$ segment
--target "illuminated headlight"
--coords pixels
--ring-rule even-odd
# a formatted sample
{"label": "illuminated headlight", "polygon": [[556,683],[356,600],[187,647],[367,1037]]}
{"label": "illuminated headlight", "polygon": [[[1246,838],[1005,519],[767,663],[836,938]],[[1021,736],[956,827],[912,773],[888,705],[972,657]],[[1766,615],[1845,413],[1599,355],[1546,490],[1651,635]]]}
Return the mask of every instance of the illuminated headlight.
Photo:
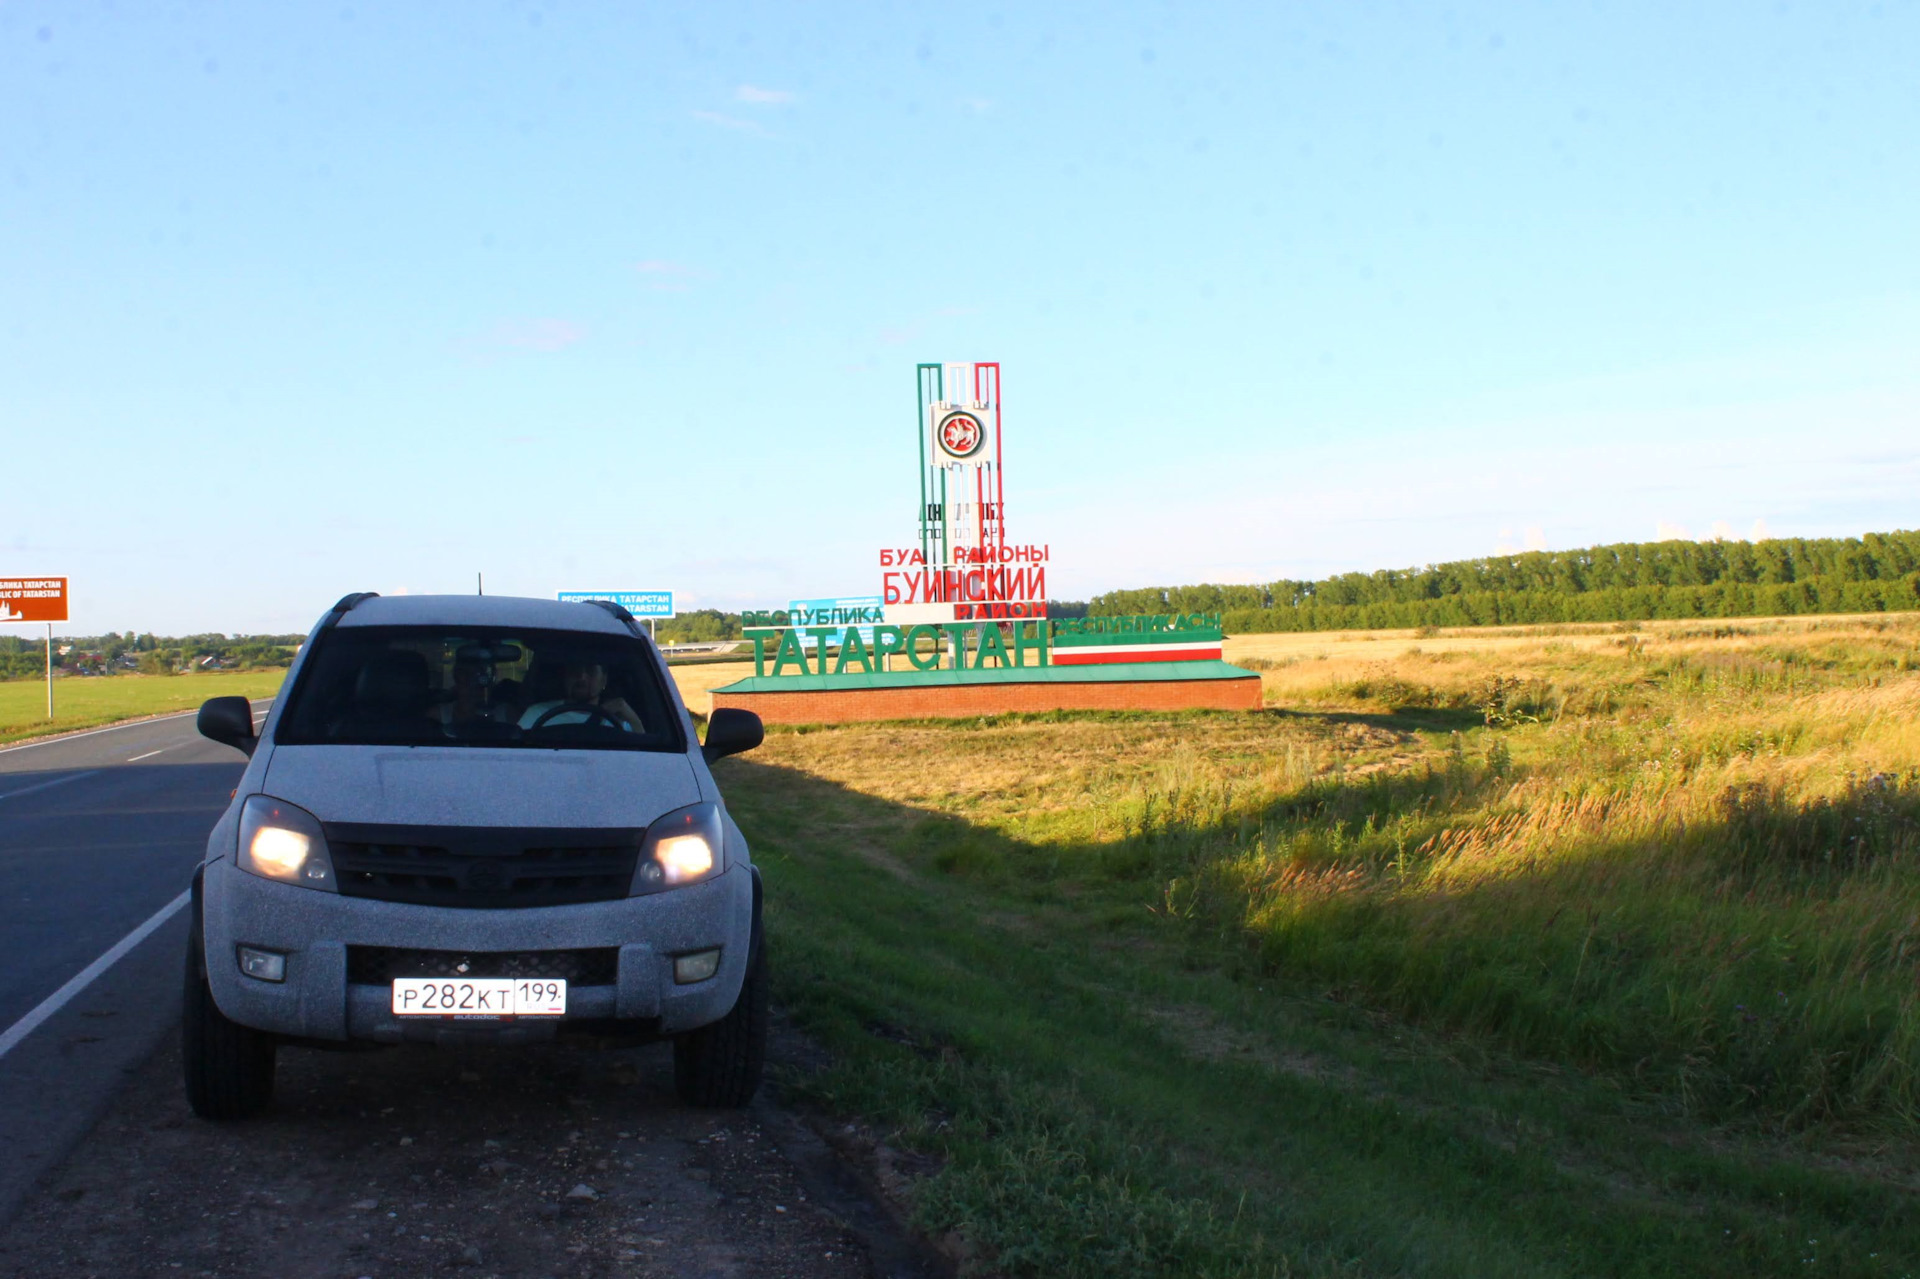
{"label": "illuminated headlight", "polygon": [[635,874],[631,892],[636,895],[706,880],[724,870],[722,823],[717,804],[701,803],[664,815],[649,826]]}
{"label": "illuminated headlight", "polygon": [[266,878],[325,891],[337,891],[329,850],[319,822],[307,811],[267,795],[249,796],[242,808],[236,861],[241,868]]}

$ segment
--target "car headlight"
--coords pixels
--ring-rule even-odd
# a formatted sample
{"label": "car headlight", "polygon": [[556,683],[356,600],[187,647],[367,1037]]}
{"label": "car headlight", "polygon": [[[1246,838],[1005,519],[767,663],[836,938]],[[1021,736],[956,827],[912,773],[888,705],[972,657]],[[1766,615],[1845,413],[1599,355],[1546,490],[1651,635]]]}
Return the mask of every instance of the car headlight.
{"label": "car headlight", "polygon": [[327,842],[317,819],[303,809],[270,796],[254,794],[243,803],[239,827],[237,862],[242,869],[269,879],[330,892],[338,892]]}
{"label": "car headlight", "polygon": [[705,880],[724,871],[722,820],[717,803],[700,803],[666,814],[648,826],[636,869],[630,895],[640,895]]}

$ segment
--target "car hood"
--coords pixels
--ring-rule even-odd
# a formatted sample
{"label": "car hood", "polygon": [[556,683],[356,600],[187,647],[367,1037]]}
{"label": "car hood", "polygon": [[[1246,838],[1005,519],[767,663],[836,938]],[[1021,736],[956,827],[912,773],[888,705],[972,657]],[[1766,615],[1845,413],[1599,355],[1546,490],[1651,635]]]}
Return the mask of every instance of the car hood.
{"label": "car hood", "polygon": [[511,827],[635,827],[647,825],[666,812],[698,802],[701,796],[690,760],[679,753],[327,745],[274,748],[261,789],[305,809],[324,822]]}

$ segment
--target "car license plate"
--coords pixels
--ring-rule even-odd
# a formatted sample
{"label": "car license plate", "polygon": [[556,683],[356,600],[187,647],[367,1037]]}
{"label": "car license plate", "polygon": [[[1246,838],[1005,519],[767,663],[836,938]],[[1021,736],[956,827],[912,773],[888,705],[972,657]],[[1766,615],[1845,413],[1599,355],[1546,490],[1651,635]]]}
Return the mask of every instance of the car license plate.
{"label": "car license plate", "polygon": [[563,979],[441,978],[395,978],[392,985],[391,1010],[397,1016],[469,1018],[490,1018],[519,1016],[560,1016],[566,1013],[567,982]]}

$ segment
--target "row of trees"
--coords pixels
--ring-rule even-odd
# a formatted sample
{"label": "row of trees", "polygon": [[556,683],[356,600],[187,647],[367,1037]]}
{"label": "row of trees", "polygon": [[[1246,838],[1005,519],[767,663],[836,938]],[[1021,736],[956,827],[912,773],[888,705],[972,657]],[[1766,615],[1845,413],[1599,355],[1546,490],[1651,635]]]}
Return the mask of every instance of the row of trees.
{"label": "row of trees", "polygon": [[741,635],[741,617],[739,613],[729,613],[711,609],[690,611],[655,623],[655,637],[661,644],[704,643],[738,639]]}
{"label": "row of trees", "polygon": [[1547,592],[1471,593],[1430,600],[1353,605],[1309,605],[1286,609],[1230,610],[1222,616],[1227,633],[1403,628],[1734,617],[1920,610],[1920,572],[1904,578],[1862,582],[1816,577],[1793,583],[1761,585],[1722,582],[1709,586],[1633,587],[1566,595]]}
{"label": "row of trees", "polygon": [[[136,670],[148,674],[171,674],[200,667],[210,657],[222,668],[286,667],[305,635],[226,635],[218,632],[176,637],[161,637],[151,633],[111,632],[101,636],[56,637],[53,664],[56,670],[68,674],[109,674]],[[45,641],[17,635],[0,635],[0,679],[42,676],[46,662]]]}
{"label": "row of trees", "polygon": [[1844,539],[1779,539],[1755,543],[1665,541],[1491,557],[1409,569],[1344,574],[1317,581],[1282,580],[1264,585],[1202,585],[1115,591],[1095,597],[1090,607],[1094,616],[1168,612],[1220,612],[1230,632],[1733,616],[1920,608],[1920,532],[1904,531]]}

